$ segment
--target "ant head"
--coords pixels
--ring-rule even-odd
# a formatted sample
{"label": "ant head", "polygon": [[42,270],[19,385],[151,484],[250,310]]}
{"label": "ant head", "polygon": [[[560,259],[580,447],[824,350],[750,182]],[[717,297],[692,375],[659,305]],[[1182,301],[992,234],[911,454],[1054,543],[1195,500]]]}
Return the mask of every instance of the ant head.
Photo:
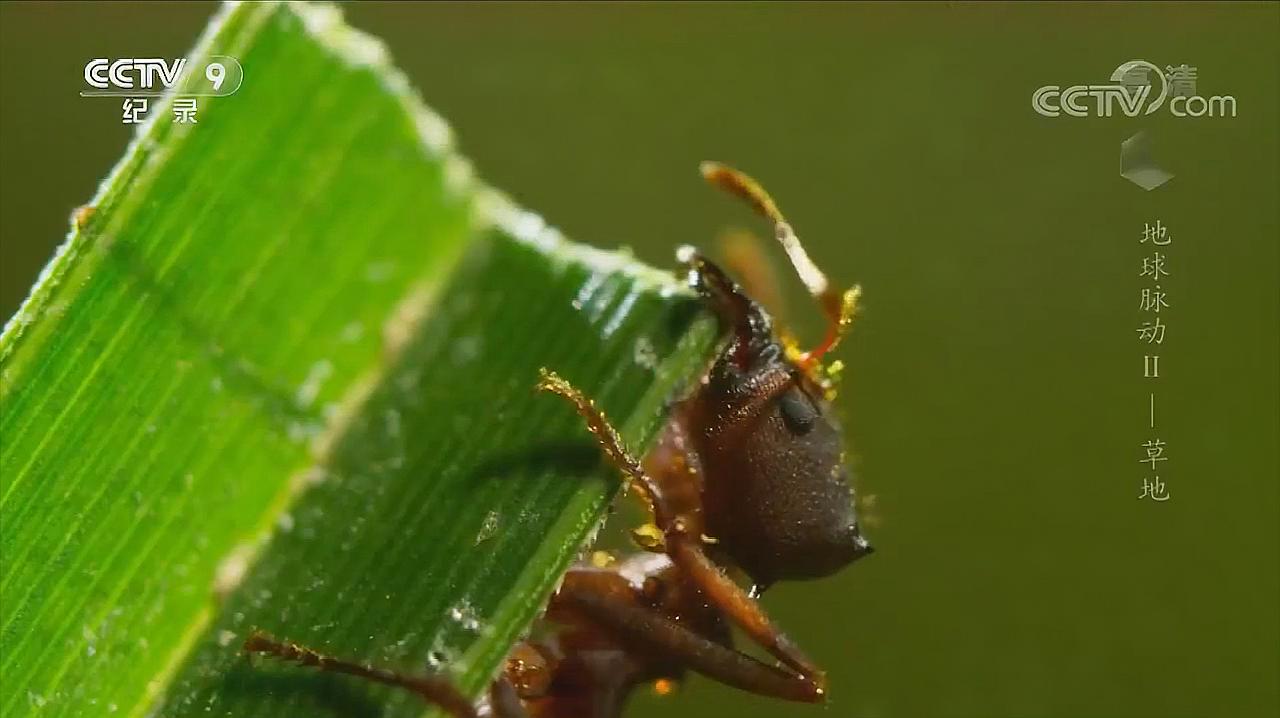
{"label": "ant head", "polygon": [[762,587],[778,580],[824,577],[872,550],[859,531],[842,432],[831,406],[839,363],[824,367],[821,360],[837,343],[851,322],[858,290],[833,291],[767,193],[753,179],[720,164],[703,163],[702,173],[709,182],[747,200],[758,212],[774,222],[775,232],[800,276],[827,316],[829,324],[825,339],[814,350],[800,351],[792,340],[776,336],[770,316],[718,267],[690,248],[681,248],[678,258],[688,267],[690,283],[732,331],[731,340],[689,407],[704,476],[704,508],[707,526],[720,548]]}

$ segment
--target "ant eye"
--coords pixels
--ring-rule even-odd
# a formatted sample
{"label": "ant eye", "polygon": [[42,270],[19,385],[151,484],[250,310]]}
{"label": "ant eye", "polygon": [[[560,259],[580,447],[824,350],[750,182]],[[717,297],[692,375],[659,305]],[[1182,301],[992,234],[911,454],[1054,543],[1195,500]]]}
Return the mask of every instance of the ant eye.
{"label": "ant eye", "polygon": [[780,412],[789,430],[796,435],[802,435],[809,431],[820,416],[819,412],[805,393],[796,389],[792,389],[781,396],[778,401]]}

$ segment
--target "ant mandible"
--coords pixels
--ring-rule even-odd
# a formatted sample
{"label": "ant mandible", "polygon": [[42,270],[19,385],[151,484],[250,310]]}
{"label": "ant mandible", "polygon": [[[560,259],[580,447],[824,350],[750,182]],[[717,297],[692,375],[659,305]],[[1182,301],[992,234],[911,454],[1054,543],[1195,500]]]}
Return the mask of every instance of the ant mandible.
{"label": "ant mandible", "polygon": [[[648,505],[654,525],[649,550],[607,567],[584,565],[570,569],[548,605],[545,617],[561,628],[547,640],[518,642],[480,710],[441,675],[413,676],[325,656],[302,646],[254,632],[243,649],[407,689],[460,718],[517,718],[616,717],[635,686],[654,681],[665,687],[691,670],[752,693],[793,701],[820,702],[826,699],[825,673],[775,626],[755,599],[775,581],[823,577],[873,551],[859,530],[840,429],[831,409],[837,366],[821,363],[850,326],[859,294],[857,287],[837,292],[809,257],[774,201],[755,180],[727,166],[706,161],[700,168],[706,181],[742,198],[769,221],[802,282],[818,302],[829,324],[823,341],[811,351],[801,351],[789,335],[776,333],[771,316],[719,267],[689,246],[676,252],[691,286],[719,318],[729,341],[691,396],[676,404],[664,430],[642,464],[626,449],[617,431],[587,397],[555,373],[543,369],[537,387],[567,399],[585,421],[606,456]],[[731,625],[781,662],[773,666],[732,648]],[[753,582],[748,592],[724,572],[736,566]]]}

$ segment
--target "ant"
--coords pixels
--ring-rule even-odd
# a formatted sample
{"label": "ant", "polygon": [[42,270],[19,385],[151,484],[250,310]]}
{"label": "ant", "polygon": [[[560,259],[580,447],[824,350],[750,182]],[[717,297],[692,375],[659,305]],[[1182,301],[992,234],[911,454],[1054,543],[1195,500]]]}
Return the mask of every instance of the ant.
{"label": "ant", "polygon": [[[771,316],[720,268],[690,246],[676,251],[691,287],[719,317],[728,342],[692,395],[674,405],[669,421],[643,463],[627,450],[616,430],[590,400],[567,381],[544,367],[536,387],[566,399],[583,418],[609,462],[619,469],[648,506],[653,521],[642,545],[649,549],[611,565],[582,565],[569,570],[546,608],[546,618],[559,628],[550,638],[516,644],[481,710],[442,676],[410,676],[322,655],[305,647],[254,632],[243,650],[404,688],[460,718],[514,718],[617,717],[634,687],[653,681],[661,692],[690,670],[751,693],[813,704],[826,700],[825,673],[776,627],[755,600],[775,581],[820,578],[873,551],[859,530],[840,429],[831,409],[839,363],[821,364],[851,325],[860,289],[836,291],[809,257],[774,201],[754,179],[725,165],[705,161],[700,168],[706,181],[741,198],[774,225],[774,233],[829,323],[822,343],[804,352],[788,334],[775,332]],[[733,648],[730,630],[735,626],[779,662],[771,665]],[[746,591],[725,572],[737,568],[753,585]]]}

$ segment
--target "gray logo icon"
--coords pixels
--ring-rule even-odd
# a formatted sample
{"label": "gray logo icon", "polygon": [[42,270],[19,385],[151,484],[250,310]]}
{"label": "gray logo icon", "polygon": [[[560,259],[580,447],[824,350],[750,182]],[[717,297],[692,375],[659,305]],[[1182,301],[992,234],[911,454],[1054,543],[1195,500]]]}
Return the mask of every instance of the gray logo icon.
{"label": "gray logo icon", "polygon": [[1120,175],[1149,192],[1167,182],[1175,176],[1159,166],[1152,157],[1152,144],[1146,132],[1140,131],[1121,143],[1120,164]]}

